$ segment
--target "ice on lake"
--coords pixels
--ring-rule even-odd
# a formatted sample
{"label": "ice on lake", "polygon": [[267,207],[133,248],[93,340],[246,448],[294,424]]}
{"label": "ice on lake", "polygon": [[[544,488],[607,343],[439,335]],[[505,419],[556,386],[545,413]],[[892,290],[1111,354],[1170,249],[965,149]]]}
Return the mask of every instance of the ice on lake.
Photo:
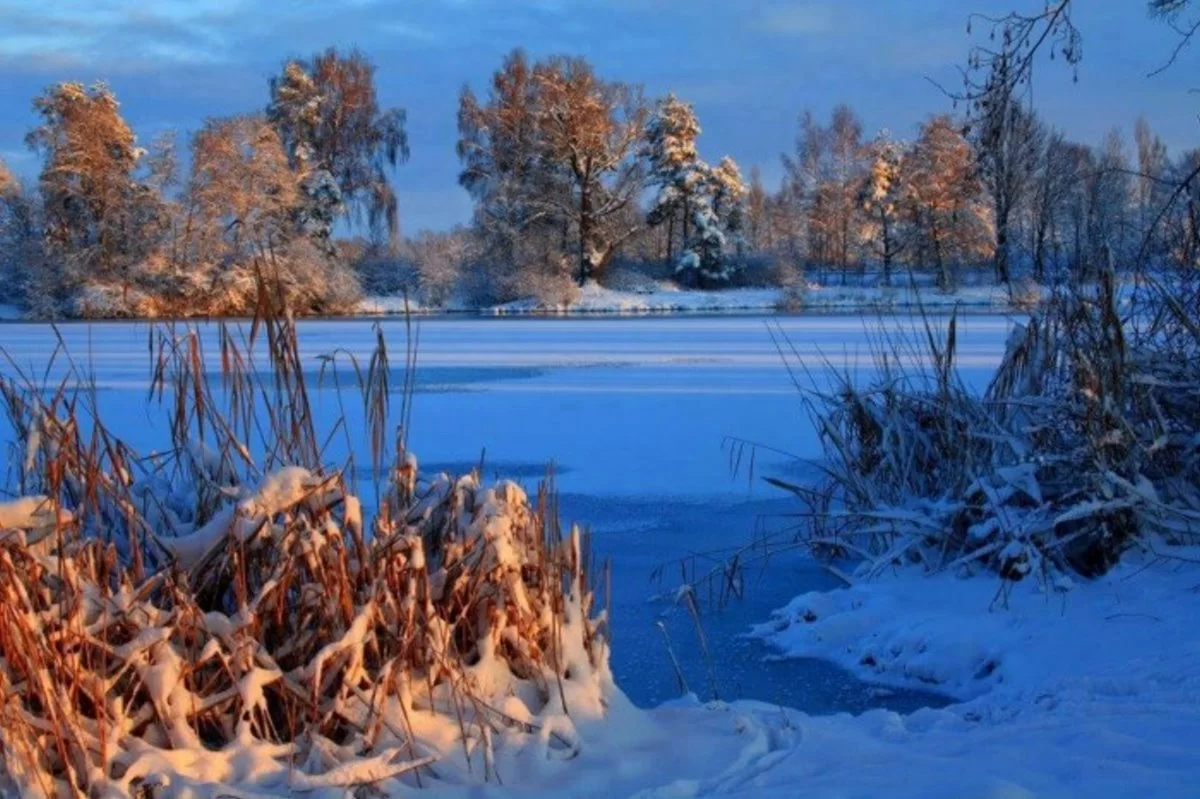
{"label": "ice on lake", "polygon": [[[870,346],[880,323],[924,336],[916,318],[810,317],[677,317],[621,319],[424,319],[419,322],[419,348],[410,445],[425,467],[465,470],[483,461],[487,478],[500,474],[533,487],[553,462],[565,521],[578,521],[592,528],[596,555],[611,560],[613,572],[613,668],[619,685],[639,704],[652,705],[678,695],[678,684],[658,622],[662,621],[692,691],[703,697],[751,698],[818,713],[886,707],[902,711],[945,701],[936,696],[867,686],[840,669],[819,661],[778,661],[743,633],[799,592],[832,587],[832,578],[800,553],[783,556],[748,576],[743,599],[721,606],[700,595],[702,629],[711,658],[704,657],[693,621],[684,609],[653,597],[678,585],[681,568],[702,569],[748,541],[762,525],[783,525],[792,506],[771,487],[732,473],[726,437],[762,443],[804,459],[819,456],[815,434],[775,342],[784,334],[792,363],[808,369],[800,378],[820,381],[829,366],[866,380],[874,369]],[[98,405],[108,422],[140,452],[163,448],[167,440],[162,412],[148,401],[147,325],[143,323],[64,324],[58,331],[73,357],[93,371]],[[965,381],[981,387],[999,360],[1012,321],[1000,316],[970,316],[959,319],[959,362]],[[54,330],[45,324],[0,324],[0,344],[18,368],[51,381],[65,369]],[[337,351],[354,354],[365,363],[375,342],[371,321],[301,322],[301,346],[317,372],[316,355]],[[403,320],[381,321],[395,364],[402,364],[406,329]],[[765,449],[756,456],[755,473],[796,472],[796,463]],[[330,415],[339,408],[329,387],[317,393],[317,407]],[[200,325],[210,353],[217,353],[215,326]],[[361,464],[369,461],[366,440],[351,443]],[[343,406],[350,417],[363,414],[361,404]],[[404,376],[397,371],[392,384],[399,390]]]}

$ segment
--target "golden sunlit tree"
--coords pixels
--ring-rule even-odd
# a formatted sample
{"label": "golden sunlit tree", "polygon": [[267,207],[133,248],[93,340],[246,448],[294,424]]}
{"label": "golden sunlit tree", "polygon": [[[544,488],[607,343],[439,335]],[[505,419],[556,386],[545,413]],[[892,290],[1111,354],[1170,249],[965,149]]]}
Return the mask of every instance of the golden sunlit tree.
{"label": "golden sunlit tree", "polygon": [[135,268],[157,242],[157,195],[134,178],[142,152],[137,146],[133,132],[121,115],[116,97],[105,84],[60,83],[50,88],[33,102],[42,123],[27,135],[27,143],[46,158],[38,181],[44,208],[46,244],[62,272],[60,283],[65,288],[93,279],[128,285]]}
{"label": "golden sunlit tree", "polygon": [[[398,108],[384,109],[379,106],[372,62],[357,49],[343,54],[332,48],[308,58],[287,61],[280,75],[270,78],[270,102],[266,113],[277,131],[290,162],[302,178],[302,199],[312,206],[309,213],[314,227],[332,228],[333,217],[342,211],[364,211],[371,230],[394,237],[399,231],[398,203],[387,173],[409,158],[405,110]],[[315,238],[328,240],[330,231],[317,232]],[[333,183],[341,195],[329,191]]]}
{"label": "golden sunlit tree", "polygon": [[972,147],[951,119],[945,115],[934,117],[922,125],[920,134],[904,161],[905,204],[911,217],[918,259],[936,266],[940,288],[949,289],[954,285],[953,266],[980,261],[992,255],[992,229],[986,206],[981,200],[982,185],[978,177]]}

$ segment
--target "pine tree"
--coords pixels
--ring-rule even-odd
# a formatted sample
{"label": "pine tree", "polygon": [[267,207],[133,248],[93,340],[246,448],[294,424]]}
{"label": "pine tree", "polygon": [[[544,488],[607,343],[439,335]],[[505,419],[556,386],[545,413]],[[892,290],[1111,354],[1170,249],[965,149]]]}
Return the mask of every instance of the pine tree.
{"label": "pine tree", "polygon": [[[736,162],[727,156],[714,168],[699,157],[696,142],[701,130],[691,106],[670,95],[660,102],[646,126],[642,154],[648,165],[649,184],[659,189],[647,215],[647,223],[653,227],[666,224],[668,228],[668,262],[673,262],[677,273],[701,285],[725,283],[733,277],[737,264],[726,252],[731,245],[739,256],[744,249],[745,205],[747,190]],[[674,259],[673,233],[677,225],[680,231],[681,248],[679,259]]]}
{"label": "pine tree", "polygon": [[700,163],[696,143],[701,130],[691,105],[670,95],[658,104],[646,127],[642,154],[648,163],[648,182],[659,189],[647,215],[647,222],[652,227],[667,225],[667,244],[666,259],[669,264],[674,262],[676,235],[685,244],[689,238],[690,218],[694,195],[702,185]]}

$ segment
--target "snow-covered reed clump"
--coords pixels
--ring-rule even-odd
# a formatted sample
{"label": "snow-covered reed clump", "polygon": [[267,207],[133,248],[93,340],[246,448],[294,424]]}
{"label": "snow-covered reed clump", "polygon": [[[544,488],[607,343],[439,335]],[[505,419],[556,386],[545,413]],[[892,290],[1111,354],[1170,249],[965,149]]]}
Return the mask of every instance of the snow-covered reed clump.
{"label": "snow-covered reed clump", "polygon": [[[859,576],[869,576],[899,564],[917,564],[929,572],[991,569],[1012,582],[1032,575],[1061,590],[1075,577],[1102,574],[1130,547],[1166,554],[1172,545],[1200,540],[1200,330],[1196,313],[1200,295],[1180,284],[1141,299],[1125,319],[1119,314],[1115,282],[1109,273],[1096,286],[1060,292],[1014,328],[1003,362],[983,393],[965,387],[956,373],[956,320],[940,331],[927,319],[924,341],[883,340],[875,351],[881,375],[868,386],[857,385],[847,376],[835,380],[832,390],[808,393],[810,409],[825,446],[825,481],[813,488],[775,481],[804,499],[812,521],[810,544],[825,553],[853,555],[861,560]],[[929,367],[904,367],[915,359]]]}
{"label": "snow-covered reed clump", "polygon": [[[611,694],[604,615],[594,613],[585,540],[576,528],[564,535],[557,525],[552,494],[544,488],[533,501],[513,482],[485,486],[476,475],[421,477],[400,433],[391,441],[389,368],[382,340],[370,364],[352,364],[368,421],[374,473],[384,475],[365,504],[353,491],[354,464],[324,465],[325,445],[342,423],[318,431],[292,323],[278,316],[256,324],[238,344],[233,329],[222,332],[219,377],[209,375],[195,331],[161,328],[152,336],[154,383],[171,417],[174,448],[165,455],[137,456],[103,425],[85,388],[39,386],[19,375],[0,381],[9,422],[16,433],[13,486],[21,498],[0,504],[0,748],[3,782],[22,796],[254,796],[299,791],[314,796],[390,794],[421,786],[499,780],[518,751],[554,761],[579,754],[575,723],[602,715]],[[252,368],[262,340],[269,370]]]}

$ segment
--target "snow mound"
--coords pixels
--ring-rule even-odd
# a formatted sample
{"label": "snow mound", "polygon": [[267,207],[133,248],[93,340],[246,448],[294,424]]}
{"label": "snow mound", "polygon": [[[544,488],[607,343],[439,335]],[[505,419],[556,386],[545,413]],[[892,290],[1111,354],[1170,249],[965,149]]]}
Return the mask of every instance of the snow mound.
{"label": "snow mound", "polygon": [[1192,568],[1178,572],[1166,564],[1133,557],[1103,577],[1079,585],[1066,581],[1047,589],[1035,581],[1012,583],[985,576],[962,578],[944,574],[924,578],[909,569],[832,592],[800,595],[753,632],[786,656],[828,658],[870,681],[937,689],[969,702],[965,707],[991,714],[1030,706],[1066,691],[1079,696],[1135,696],[1167,685],[1179,688],[1190,702],[1200,700],[1200,676],[1194,666],[1200,656],[1200,641],[1188,629],[1189,607],[1200,609],[1200,578]]}

